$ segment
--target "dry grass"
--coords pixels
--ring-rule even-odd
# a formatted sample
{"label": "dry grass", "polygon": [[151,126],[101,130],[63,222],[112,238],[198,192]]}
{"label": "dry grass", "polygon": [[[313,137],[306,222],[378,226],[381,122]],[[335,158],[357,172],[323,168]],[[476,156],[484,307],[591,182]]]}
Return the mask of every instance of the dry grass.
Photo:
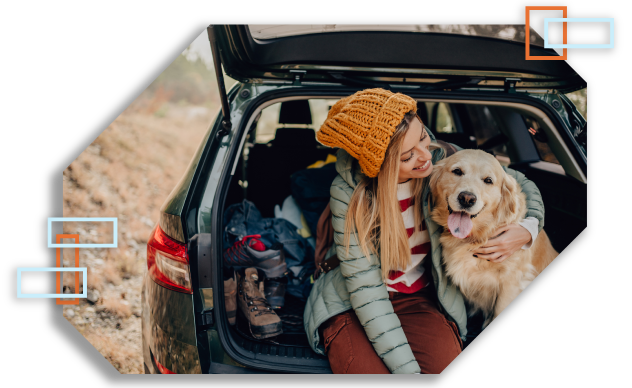
{"label": "dry grass", "polygon": [[116,286],[121,285],[122,277],[117,268],[117,263],[113,261],[108,261],[105,267],[102,272],[104,278],[108,282]]}
{"label": "dry grass", "polygon": [[124,303],[118,299],[109,298],[104,300],[102,304],[103,308],[112,314],[120,318],[128,318],[132,315],[131,309],[129,305]]}
{"label": "dry grass", "polygon": [[90,343],[121,373],[143,374],[142,363],[138,364],[138,353],[141,351],[140,347],[133,347],[128,343],[120,341],[105,330],[97,329],[86,329],[83,333]]}
{"label": "dry grass", "polygon": [[104,277],[100,274],[95,274],[94,270],[88,267],[87,272],[87,281],[89,288],[99,290],[97,291],[102,292],[104,288],[104,281],[103,283]]}
{"label": "dry grass", "polygon": [[[118,217],[118,249],[106,249],[80,250],[81,265],[88,267],[88,287],[101,293],[101,302],[106,314],[116,318],[117,327],[110,327],[113,321],[97,315],[94,321],[70,320],[90,342],[122,373],[142,373],[142,360],[140,330],[140,279],[146,269],[146,244],[152,230],[159,217],[159,209],[185,170],[210,123],[212,109],[203,117],[189,115],[189,107],[165,103],[168,95],[159,93],[154,101],[144,101],[140,98],[124,112],[74,161],[68,166],[63,175],[64,202],[63,217]],[[111,241],[111,225],[99,224],[90,227],[68,223],[64,225],[64,233],[78,233],[77,228],[85,228],[80,235],[80,243]],[[64,262],[69,263],[74,260],[73,250],[64,250]],[[83,299],[77,313],[81,316],[89,305]],[[74,287],[74,277],[67,276],[63,283]],[[133,333],[120,338],[128,330]],[[129,304],[124,304],[122,294]]]}
{"label": "dry grass", "polygon": [[139,262],[137,259],[136,255],[129,251],[125,251],[116,263],[118,271],[122,278],[128,279],[141,273]]}

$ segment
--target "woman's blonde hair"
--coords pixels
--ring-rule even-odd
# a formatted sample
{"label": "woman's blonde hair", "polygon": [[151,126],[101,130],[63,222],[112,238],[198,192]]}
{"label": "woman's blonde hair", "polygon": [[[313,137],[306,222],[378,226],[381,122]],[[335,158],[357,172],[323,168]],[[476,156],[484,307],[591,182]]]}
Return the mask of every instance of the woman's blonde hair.
{"label": "woman's blonde hair", "polygon": [[[380,258],[382,274],[383,281],[387,279],[390,271],[406,269],[411,261],[411,254],[408,237],[401,214],[401,209],[397,196],[397,189],[402,143],[412,121],[417,116],[415,110],[407,113],[402,121],[395,130],[385,154],[385,158],[377,177],[373,178],[365,177],[357,186],[352,195],[347,212],[345,224],[344,244],[348,253],[350,245],[350,235],[354,234],[363,253],[369,260],[371,252]],[[413,179],[411,190],[415,225],[415,232],[420,229],[423,217],[421,196],[427,181],[423,179]],[[430,150],[441,148],[437,143],[431,143]]]}

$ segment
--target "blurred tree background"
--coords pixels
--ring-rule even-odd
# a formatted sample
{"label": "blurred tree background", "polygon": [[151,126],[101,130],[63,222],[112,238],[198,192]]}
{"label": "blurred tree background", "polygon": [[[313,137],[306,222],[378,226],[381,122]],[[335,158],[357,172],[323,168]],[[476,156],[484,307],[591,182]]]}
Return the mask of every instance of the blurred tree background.
{"label": "blurred tree background", "polygon": [[[199,57],[192,59],[187,56],[187,50],[183,54],[178,56],[152,83],[145,91],[148,95],[147,97],[166,93],[169,97],[169,101],[175,103],[182,105],[187,104],[207,106],[211,106],[219,102],[219,97],[215,73],[212,64],[208,65]],[[228,76],[224,75],[224,81],[228,91],[236,81]]]}
{"label": "blurred tree background", "polygon": [[162,89],[164,93],[168,93],[172,102],[185,103],[197,105],[205,105],[210,101],[215,98],[217,93],[216,78],[214,74],[210,71],[199,57],[193,61],[187,59],[185,55],[179,55],[152,83],[147,89],[148,92],[154,95]]}
{"label": "blurred tree background", "polygon": [[[219,94],[209,41],[205,31],[197,38],[153,81],[134,103],[136,110],[148,114],[154,114],[160,117],[165,117],[170,105],[204,107],[213,110],[220,104]],[[224,81],[227,91],[237,82],[224,74]]]}
{"label": "blurred tree background", "polygon": [[565,94],[574,104],[585,119],[587,120],[587,88],[585,88],[571,93]]}

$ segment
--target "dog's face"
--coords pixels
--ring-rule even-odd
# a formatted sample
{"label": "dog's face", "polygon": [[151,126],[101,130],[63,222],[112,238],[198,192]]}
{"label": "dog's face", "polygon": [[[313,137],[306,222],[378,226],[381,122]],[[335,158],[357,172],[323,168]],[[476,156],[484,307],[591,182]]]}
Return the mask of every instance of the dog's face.
{"label": "dog's face", "polygon": [[430,184],[435,205],[432,216],[435,221],[444,227],[448,228],[454,237],[461,239],[478,234],[491,226],[506,222],[516,214],[518,201],[515,197],[519,191],[516,180],[505,173],[500,164],[492,155],[480,150],[462,150],[448,158],[437,163],[431,176]]}

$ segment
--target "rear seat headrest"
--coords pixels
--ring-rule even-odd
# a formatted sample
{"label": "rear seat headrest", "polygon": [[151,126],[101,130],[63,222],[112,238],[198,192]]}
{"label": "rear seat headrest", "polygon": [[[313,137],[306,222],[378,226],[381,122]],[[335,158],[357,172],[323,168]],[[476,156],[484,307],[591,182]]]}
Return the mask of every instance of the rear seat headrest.
{"label": "rear seat headrest", "polygon": [[285,147],[289,146],[300,147],[306,147],[315,148],[318,143],[315,137],[315,130],[308,128],[278,128],[274,139],[270,142],[274,147],[280,146]]}
{"label": "rear seat headrest", "polygon": [[292,100],[290,101],[286,101],[281,103],[279,118],[279,124],[303,124],[312,125],[312,116],[308,100]]}

